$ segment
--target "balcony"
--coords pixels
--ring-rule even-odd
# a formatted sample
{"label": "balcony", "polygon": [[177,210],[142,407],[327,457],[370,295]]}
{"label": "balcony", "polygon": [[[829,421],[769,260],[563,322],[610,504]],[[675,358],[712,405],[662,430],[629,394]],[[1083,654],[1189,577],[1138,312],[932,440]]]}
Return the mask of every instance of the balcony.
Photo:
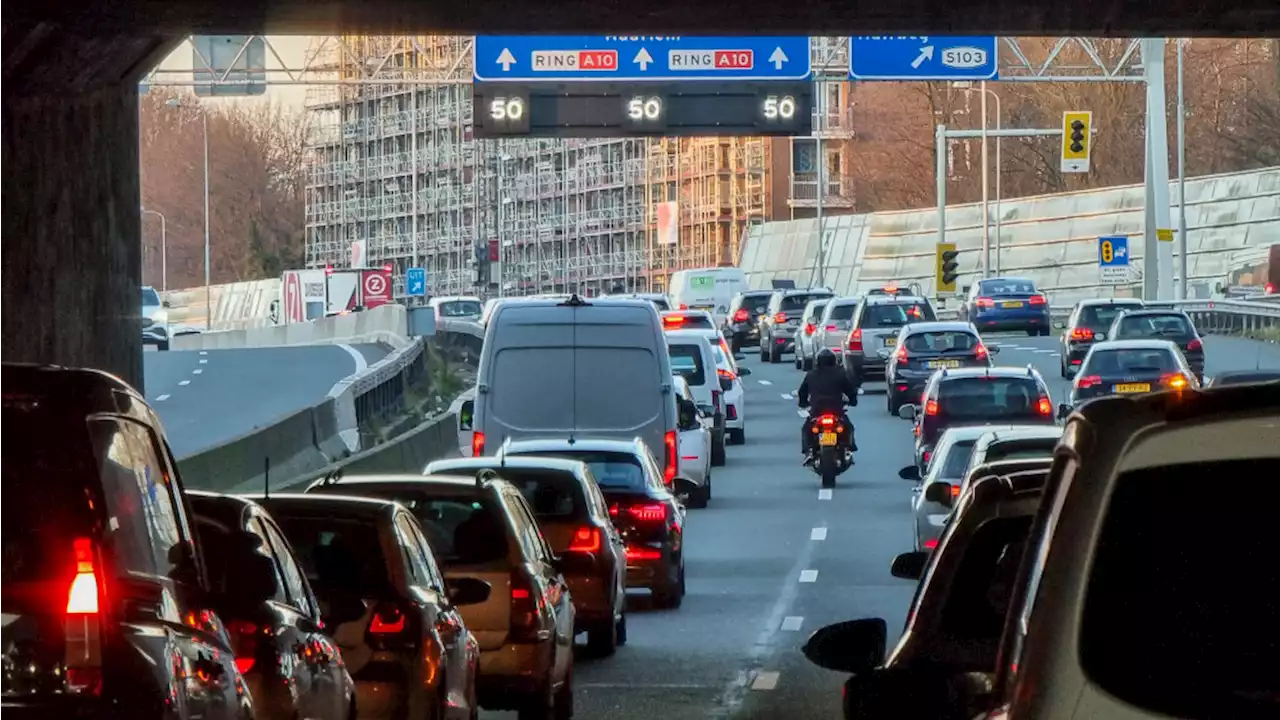
{"label": "balcony", "polygon": [[854,138],[853,108],[843,108],[827,109],[821,113],[814,109],[812,119],[813,136],[833,140],[850,139]]}
{"label": "balcony", "polygon": [[[795,174],[790,177],[790,191],[787,204],[793,208],[809,208],[817,206],[818,192],[818,185],[816,174]],[[837,208],[852,208],[854,204],[854,193],[851,179],[842,178],[828,178],[826,183],[827,191],[822,197],[824,207]]]}

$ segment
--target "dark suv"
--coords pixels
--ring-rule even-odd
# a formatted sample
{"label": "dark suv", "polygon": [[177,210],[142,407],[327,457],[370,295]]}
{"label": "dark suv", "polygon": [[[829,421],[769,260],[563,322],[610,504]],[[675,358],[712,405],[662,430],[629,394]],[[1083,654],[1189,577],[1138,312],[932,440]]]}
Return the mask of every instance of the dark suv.
{"label": "dark suv", "polygon": [[766,362],[775,363],[780,362],[782,354],[794,351],[795,336],[805,309],[810,301],[835,297],[831,291],[823,289],[783,289],[774,291],[770,299],[759,329],[761,359]]}
{"label": "dark suv", "polygon": [[951,426],[972,425],[1055,424],[1056,413],[1047,385],[1040,374],[1032,366],[1024,368],[1012,367],[968,368],[941,371],[933,375],[922,394],[922,406],[904,405],[899,410],[899,417],[916,422],[916,462],[922,476],[926,473],[934,446],[944,430]]}
{"label": "dark suv", "polygon": [[[3,711],[6,718],[78,718],[243,720],[253,717],[253,705],[225,627],[212,606],[214,602],[174,461],[155,413],[136,390],[117,378],[100,371],[3,364],[3,576],[2,581]],[[246,579],[235,591],[237,603],[266,602],[276,591]]]}
{"label": "dark suv", "polygon": [[731,303],[723,332],[729,343],[734,354],[738,353],[743,345],[759,344],[759,319],[766,311],[772,291],[752,291],[735,295]]}
{"label": "dark suv", "polygon": [[1060,364],[1062,378],[1071,379],[1078,370],[1093,343],[1108,340],[1107,334],[1115,318],[1124,312],[1143,309],[1144,305],[1140,299],[1121,299],[1110,298],[1083,300],[1076,304],[1066,322],[1058,325],[1063,331],[1061,338]]}

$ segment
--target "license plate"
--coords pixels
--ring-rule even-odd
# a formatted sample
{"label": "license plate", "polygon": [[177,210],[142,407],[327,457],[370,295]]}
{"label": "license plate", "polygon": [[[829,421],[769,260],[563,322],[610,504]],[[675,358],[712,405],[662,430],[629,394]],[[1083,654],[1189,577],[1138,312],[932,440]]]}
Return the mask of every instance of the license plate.
{"label": "license plate", "polygon": [[1007,308],[1018,308],[1022,307],[1023,303],[1014,301],[1016,302],[1006,302],[1002,303],[1002,307]]}
{"label": "license plate", "polygon": [[820,446],[824,447],[835,446],[837,442],[837,433],[831,432],[823,432],[820,437]]}
{"label": "license plate", "polygon": [[889,337],[884,337],[884,346],[895,346],[898,339],[894,336]]}
{"label": "license plate", "polygon": [[936,360],[927,362],[926,365],[929,369],[960,368],[960,362],[956,360]]}
{"label": "license plate", "polygon": [[1126,384],[1119,384],[1114,386],[1114,392],[1119,393],[1141,393],[1150,392],[1152,386],[1148,383],[1128,383]]}

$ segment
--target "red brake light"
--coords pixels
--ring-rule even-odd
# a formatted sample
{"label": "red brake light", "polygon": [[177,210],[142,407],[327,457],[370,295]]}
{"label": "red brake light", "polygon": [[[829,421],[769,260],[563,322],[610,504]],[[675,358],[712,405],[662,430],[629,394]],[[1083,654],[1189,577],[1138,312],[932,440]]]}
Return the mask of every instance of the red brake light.
{"label": "red brake light", "polygon": [[539,604],[535,596],[531,581],[522,568],[512,569],[510,577],[511,592],[510,615],[510,626],[509,633],[516,639],[525,639],[535,635],[538,629],[539,613]]}
{"label": "red brake light", "polygon": [[823,427],[832,427],[836,421],[834,416],[830,415],[822,415],[819,420],[819,424]]}
{"label": "red brake light", "polygon": [[816,330],[816,326],[812,323],[807,323],[805,326],[804,331],[806,335],[812,335]]}
{"label": "red brake light", "polygon": [[987,297],[980,297],[975,300],[976,306],[980,308],[990,308],[994,307],[994,299]]}
{"label": "red brake light", "polygon": [[977,359],[982,360],[986,360],[989,354],[987,349],[984,344],[980,343],[975,347],[975,355]]}
{"label": "red brake light", "polygon": [[733,317],[733,321],[738,323],[745,322],[749,319],[749,314],[746,308],[740,308],[734,313]]}
{"label": "red brake light", "polygon": [[1203,347],[1201,339],[1192,339],[1188,345],[1187,349],[1190,351],[1197,351],[1202,350]]}
{"label": "red brake light", "polygon": [[1170,373],[1161,376],[1161,384],[1162,384],[1174,389],[1183,389],[1187,387],[1189,383],[1186,377],[1181,373]]}
{"label": "red brake light", "polygon": [[636,520],[646,522],[658,522],[666,520],[667,506],[661,503],[650,503],[652,504],[636,505],[627,508],[628,514]]}
{"label": "red brake light", "polygon": [[852,330],[847,341],[848,350],[852,352],[862,352],[863,348],[862,337],[862,332],[860,328]]}
{"label": "red brake light", "polygon": [[675,430],[667,431],[664,435],[664,480],[665,484],[670,485],[673,481],[677,471],[678,465],[678,455],[677,434]]}
{"label": "red brake light", "polygon": [[722,368],[718,368],[717,371],[718,376],[722,378],[727,379],[731,381],[736,379],[736,376],[730,371],[726,369]]}
{"label": "red brake light", "polygon": [[66,610],[67,615],[97,614],[99,610],[99,589],[95,567],[93,542],[87,538],[77,538],[72,542],[76,564],[76,574],[69,589]]}
{"label": "red brake light", "polygon": [[680,304],[679,304],[677,309],[682,310],[687,310],[689,305],[682,303]]}
{"label": "red brake light", "polygon": [[938,539],[927,539],[924,545],[926,550],[931,550],[936,548],[938,544]]}
{"label": "red brake light", "polygon": [[922,458],[926,466],[927,466],[933,454],[931,450],[927,450],[922,453]]}
{"label": "red brake light", "polygon": [[75,538],[72,544],[76,568],[76,572],[68,590],[64,625],[65,637],[65,687],[70,694],[99,695],[102,688],[102,657],[100,621],[99,616],[101,591],[96,573],[96,550],[91,538]]}
{"label": "red brake light", "polygon": [[1037,403],[1037,410],[1040,415],[1048,417],[1053,415],[1053,409],[1050,400],[1045,397],[1040,397]]}
{"label": "red brake light", "polygon": [[240,673],[244,674],[250,672],[255,665],[258,645],[257,635],[259,631],[258,626],[252,622],[246,621],[233,621],[228,624],[228,629],[231,633],[233,646],[235,650],[235,663]]}
{"label": "red brake light", "polygon": [[833,332],[838,330],[838,326],[834,324],[829,324],[824,327],[827,332]]}
{"label": "red brake light", "polygon": [[1085,389],[1100,385],[1102,381],[1101,377],[1096,375],[1089,376],[1082,376],[1076,379],[1076,385],[1077,389]]}
{"label": "red brake light", "polygon": [[485,448],[485,434],[481,431],[473,430],[472,435],[472,440],[471,444],[473,457],[480,457],[483,455]]}
{"label": "red brake light", "polygon": [[1092,341],[1094,337],[1094,333],[1091,329],[1082,327],[1080,328],[1074,328],[1071,332],[1070,340],[1081,341]]}
{"label": "red brake light", "polygon": [[782,312],[779,312],[774,315],[774,321],[780,324],[784,324],[787,322],[787,318],[786,314]]}
{"label": "red brake light", "polygon": [[334,269],[332,265],[326,265],[325,270],[325,274],[328,275],[332,275],[334,271]]}
{"label": "red brake light", "polygon": [[951,497],[959,497],[961,489],[959,485],[951,485]]}
{"label": "red brake light", "polygon": [[930,400],[926,402],[924,410],[925,415],[930,416],[936,416],[939,412],[939,403],[935,400]]}
{"label": "red brake light", "polygon": [[374,615],[367,631],[372,634],[397,634],[403,632],[406,626],[406,618],[399,608],[387,607],[378,610]]}
{"label": "red brake light", "polygon": [[1264,285],[1264,294],[1275,294],[1275,285],[1269,282]]}
{"label": "red brake light", "polygon": [[601,534],[599,528],[583,526],[577,529],[567,550],[574,552],[583,552],[592,553],[599,552],[602,545]]}
{"label": "red brake light", "polygon": [[628,546],[626,550],[626,557],[628,561],[655,561],[662,559],[662,551],[645,548],[632,547]]}
{"label": "red brake light", "polygon": [[1047,301],[1046,297],[1042,295],[1034,295],[1029,298],[1029,304],[1033,306],[1045,305]]}
{"label": "red brake light", "polygon": [[684,316],[671,315],[667,315],[663,317],[664,326],[669,327],[674,327],[682,325],[685,321]]}
{"label": "red brake light", "polygon": [[896,355],[897,361],[902,362],[908,362],[908,355],[906,346],[903,344],[897,348]]}

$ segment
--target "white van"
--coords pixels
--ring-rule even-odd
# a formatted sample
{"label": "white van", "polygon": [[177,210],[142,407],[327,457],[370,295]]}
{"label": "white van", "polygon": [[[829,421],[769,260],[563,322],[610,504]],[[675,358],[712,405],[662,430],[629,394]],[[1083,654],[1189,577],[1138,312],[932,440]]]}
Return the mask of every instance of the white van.
{"label": "white van", "polygon": [[720,324],[726,317],[733,298],[737,293],[749,290],[748,282],[743,269],[733,267],[680,270],[672,273],[668,286],[668,295],[674,309],[704,310],[710,312]]}
{"label": "white van", "polygon": [[566,300],[532,299],[497,304],[487,324],[477,376],[471,438],[471,456],[493,454],[507,439],[560,438],[572,437],[623,440],[642,439],[656,458],[662,459],[667,480],[674,479],[678,467],[677,414],[671,366],[659,315],[652,304],[642,300],[584,299],[575,296]]}
{"label": "white van", "polygon": [[713,417],[711,457],[712,466],[723,466],[725,461],[726,425],[726,404],[717,364],[710,341],[702,332],[691,330],[667,331],[666,338],[672,370],[685,379],[700,408]]}

